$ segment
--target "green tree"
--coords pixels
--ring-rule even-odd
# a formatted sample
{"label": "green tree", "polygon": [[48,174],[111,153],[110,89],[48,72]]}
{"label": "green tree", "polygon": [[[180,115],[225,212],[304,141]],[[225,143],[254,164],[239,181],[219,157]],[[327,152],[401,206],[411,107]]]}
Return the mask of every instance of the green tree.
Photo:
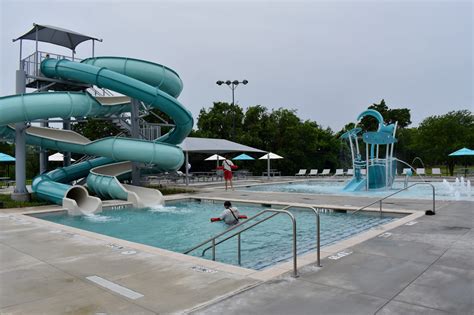
{"label": "green tree", "polygon": [[[243,144],[258,148],[266,151],[270,151],[285,157],[285,159],[273,161],[272,165],[287,174],[293,174],[300,168],[317,168],[328,167],[335,168],[338,163],[338,156],[341,144],[330,129],[323,129],[314,121],[302,121],[297,115],[295,110],[281,108],[270,111],[261,105],[249,106],[245,112],[239,107],[230,105],[226,103],[214,103],[213,107],[208,110],[202,109],[197,122],[198,130],[193,132],[193,136],[231,139]],[[266,161],[257,161],[246,164],[254,173],[258,174],[266,169]],[[233,123],[233,114],[236,116],[235,138],[226,125]]]}
{"label": "green tree", "polygon": [[413,150],[427,163],[432,165],[437,164],[446,164],[451,175],[453,175],[454,167],[456,160],[448,155],[453,152],[464,147],[470,148],[474,147],[474,116],[470,110],[461,110],[459,111],[452,111],[444,115],[436,116],[431,116],[422,121],[419,127],[413,146]]}
{"label": "green tree", "polygon": [[208,111],[204,108],[200,110],[197,124],[198,130],[196,135],[203,137],[216,138],[221,138],[231,140],[237,140],[238,136],[242,132],[244,115],[241,107],[237,105],[223,102],[215,102],[213,107]]}
{"label": "green tree", "polygon": [[88,118],[87,121],[77,123],[72,126],[72,130],[78,133],[91,140],[95,140],[106,137],[111,136],[115,136],[121,132],[120,128],[116,126],[110,121],[101,120],[90,118]]}
{"label": "green tree", "polygon": [[[383,117],[386,124],[390,124],[398,122],[398,128],[405,128],[411,124],[411,118],[410,109],[406,108],[393,109],[389,109],[383,98],[379,104],[375,103],[369,106],[368,109],[373,109],[378,111]],[[363,118],[361,124],[363,129],[367,131],[372,130],[376,130],[378,126],[378,121],[374,118],[369,116]]]}

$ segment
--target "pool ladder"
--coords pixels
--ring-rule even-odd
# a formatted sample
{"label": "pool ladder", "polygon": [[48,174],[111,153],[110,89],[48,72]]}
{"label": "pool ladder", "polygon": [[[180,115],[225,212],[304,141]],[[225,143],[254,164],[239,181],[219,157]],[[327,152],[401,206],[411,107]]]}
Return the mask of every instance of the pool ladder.
{"label": "pool ladder", "polygon": [[419,185],[427,185],[431,186],[432,190],[432,209],[426,210],[425,213],[427,215],[435,215],[435,187],[431,183],[423,182],[419,182],[403,188],[389,195],[375,201],[365,206],[358,209],[351,213],[351,214],[355,214],[362,210],[363,210],[377,203],[379,203],[379,209],[380,215],[382,215],[383,207],[383,201],[388,198],[398,194],[414,186]]}
{"label": "pool ladder", "polygon": [[[320,218],[319,211],[315,208],[310,206],[300,205],[295,206],[290,205],[280,209],[266,209],[247,219],[212,237],[185,251],[184,254],[187,254],[209,243],[212,244],[203,250],[201,256],[203,256],[207,250],[212,249],[212,260],[215,261],[216,257],[216,246],[228,240],[237,236],[237,240],[238,264],[241,265],[241,234],[246,231],[280,214],[286,214],[290,219],[292,224],[293,244],[292,248],[293,260],[293,270],[292,277],[298,277],[297,262],[297,251],[296,228],[296,221],[292,213],[287,210],[291,208],[303,208],[312,210],[316,216],[316,234],[317,267],[321,267],[320,260]],[[220,237],[231,232],[253,220],[261,216],[266,213],[272,213],[272,214],[228,236],[221,240],[215,241]]]}

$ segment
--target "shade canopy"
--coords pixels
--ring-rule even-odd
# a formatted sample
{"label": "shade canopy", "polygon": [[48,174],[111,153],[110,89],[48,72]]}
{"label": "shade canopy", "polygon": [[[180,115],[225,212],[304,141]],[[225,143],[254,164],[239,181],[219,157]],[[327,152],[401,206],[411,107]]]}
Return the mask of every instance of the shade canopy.
{"label": "shade canopy", "polygon": [[470,156],[474,155],[474,150],[466,148],[462,148],[448,155],[451,156]]}
{"label": "shade canopy", "polygon": [[1,153],[0,154],[0,163],[6,163],[15,162],[15,158],[7,154]]}
{"label": "shade canopy", "polygon": [[183,151],[193,153],[219,153],[240,152],[244,152],[265,153],[266,151],[261,150],[224,139],[202,138],[188,137],[179,145]]}
{"label": "shade canopy", "polygon": [[29,31],[23,35],[13,40],[15,41],[20,40],[36,40],[57,45],[68,48],[74,51],[77,46],[81,43],[88,40],[96,40],[101,42],[103,40],[97,38],[85,35],[66,29],[53,26],[45,25],[33,24],[33,28]]}
{"label": "shade canopy", "polygon": [[[64,160],[64,156],[63,154],[58,152],[59,153],[56,153],[52,155],[48,156],[48,161],[62,161]],[[75,160],[71,158],[71,161],[75,161]]]}
{"label": "shade canopy", "polygon": [[241,154],[233,158],[232,160],[254,160],[254,158],[244,153],[242,154]]}
{"label": "shade canopy", "polygon": [[225,158],[217,154],[215,154],[205,159],[207,161],[225,160]]}
{"label": "shade canopy", "polygon": [[270,152],[271,153],[266,154],[263,156],[258,159],[282,159],[284,158],[274,153]]}

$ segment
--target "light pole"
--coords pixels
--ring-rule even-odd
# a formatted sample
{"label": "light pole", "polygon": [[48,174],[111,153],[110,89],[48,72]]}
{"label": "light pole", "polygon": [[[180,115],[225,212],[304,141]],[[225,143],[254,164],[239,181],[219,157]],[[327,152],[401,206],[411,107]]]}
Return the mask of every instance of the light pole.
{"label": "light pole", "polygon": [[[215,83],[220,86],[224,84],[228,86],[232,91],[232,107],[234,107],[235,103],[235,89],[239,86],[237,85],[241,84],[245,85],[248,84],[248,80],[243,79],[245,80],[241,81],[236,80],[230,81],[231,80],[223,81],[220,80]],[[232,136],[234,141],[235,139],[235,118],[236,112],[235,114],[235,109],[233,108],[234,112],[233,117]]]}

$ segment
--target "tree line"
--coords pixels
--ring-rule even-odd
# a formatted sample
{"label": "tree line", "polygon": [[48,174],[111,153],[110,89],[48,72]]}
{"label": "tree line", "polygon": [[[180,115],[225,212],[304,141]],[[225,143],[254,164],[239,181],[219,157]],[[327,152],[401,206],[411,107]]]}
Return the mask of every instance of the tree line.
{"label": "tree line", "polygon": [[[215,102],[211,108],[201,108],[197,121],[197,129],[193,131],[192,136],[226,139],[281,155],[286,159],[276,161],[278,168],[286,175],[293,175],[300,169],[347,168],[351,167],[350,150],[347,143],[339,138],[342,133],[353,128],[355,123],[349,123],[341,130],[337,132],[321,126],[316,121],[300,119],[295,110],[282,108],[270,110],[260,105],[251,106],[244,110],[238,105],[220,102]],[[425,118],[418,127],[411,127],[411,116],[409,108],[389,108],[383,99],[379,103],[373,104],[367,107],[379,111],[387,124],[398,121],[397,134],[398,142],[395,147],[395,156],[409,163],[417,157],[423,161],[426,167],[445,165],[452,175],[455,164],[471,163],[470,158],[451,158],[449,154],[463,147],[474,148],[474,116],[470,110],[451,111],[443,115],[436,115]],[[366,117],[358,125],[365,131],[377,129],[377,121],[371,117]],[[252,162],[244,166],[257,174],[265,169],[266,163]],[[419,163],[414,167],[422,167]]]}

